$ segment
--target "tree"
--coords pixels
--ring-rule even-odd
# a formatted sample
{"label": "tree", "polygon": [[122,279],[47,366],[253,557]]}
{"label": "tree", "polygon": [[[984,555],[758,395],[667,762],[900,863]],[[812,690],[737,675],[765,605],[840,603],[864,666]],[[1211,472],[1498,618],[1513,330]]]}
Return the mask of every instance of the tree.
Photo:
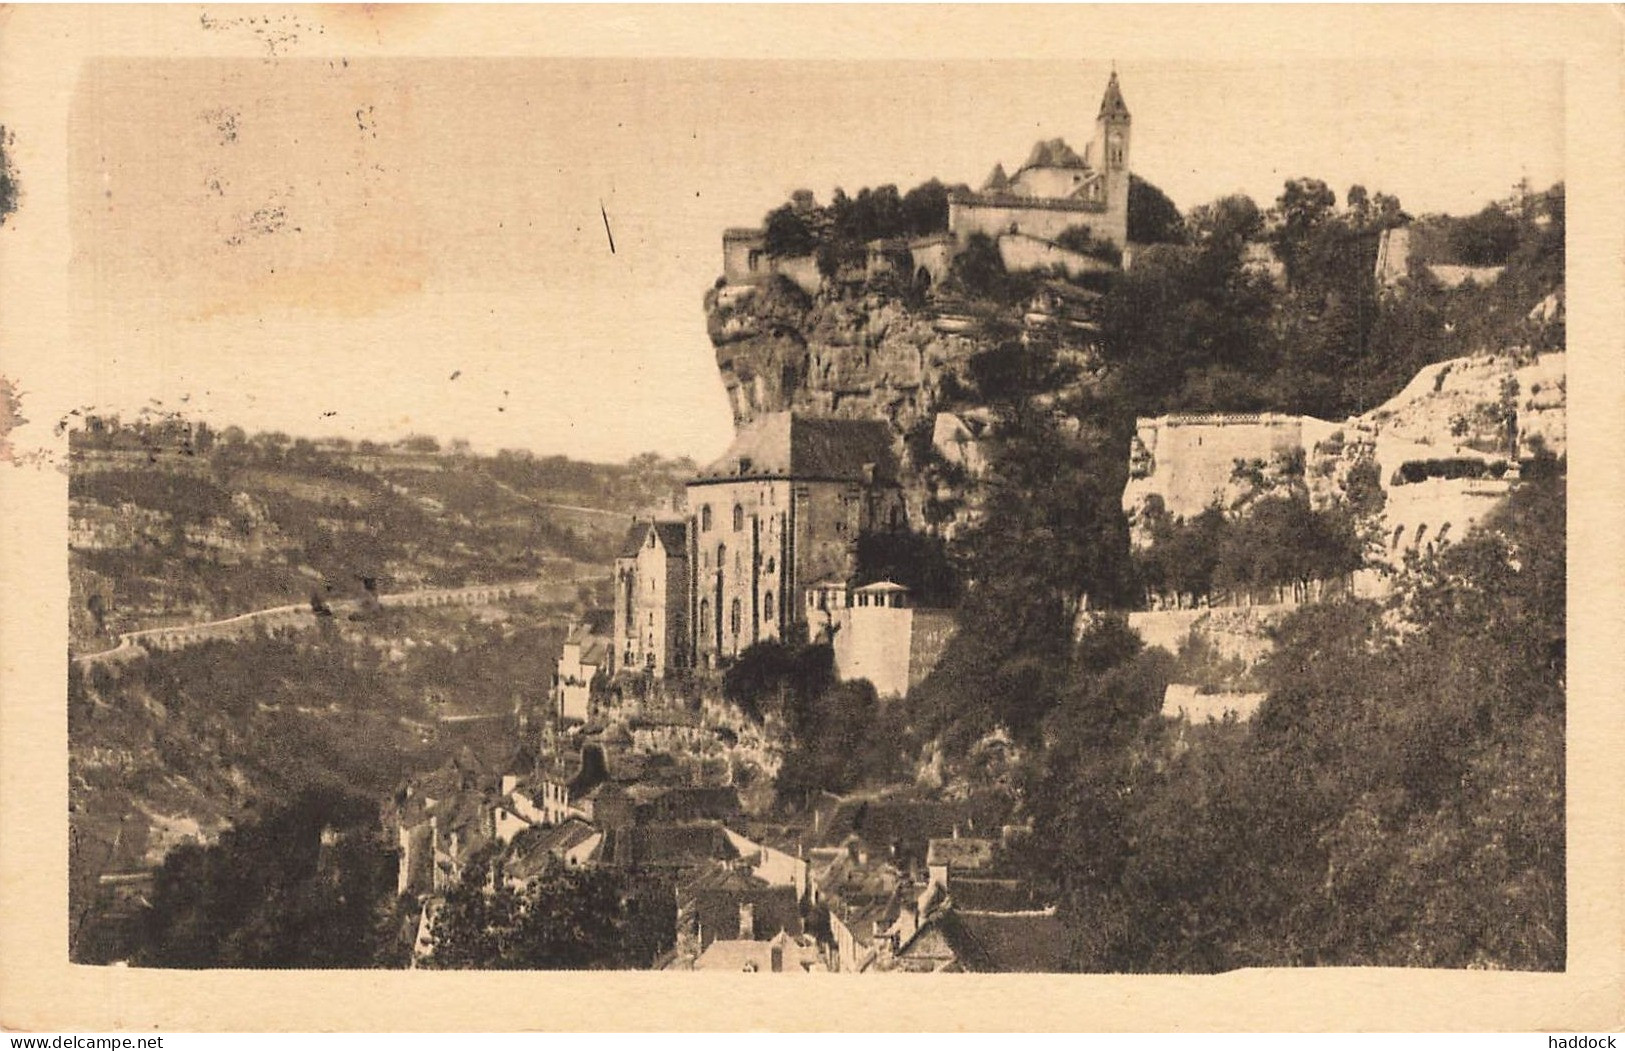
{"label": "tree", "polygon": [[676,917],[671,888],[651,879],[605,867],[571,869],[552,858],[542,873],[518,886],[504,878],[501,852],[494,844],[466,858],[462,875],[435,913],[429,966],[445,969],[646,969],[673,941]]}
{"label": "tree", "polygon": [[1289,179],[1270,214],[1274,228],[1271,238],[1276,254],[1285,268],[1289,285],[1296,287],[1302,279],[1303,257],[1309,238],[1335,215],[1336,196],[1323,180],[1309,178]]}
{"label": "tree", "polygon": [[820,791],[846,793],[859,786],[868,776],[898,774],[897,764],[886,759],[900,755],[897,739],[877,739],[875,731],[882,709],[874,688],[866,679],[832,685],[810,699],[795,720],[791,741],[776,781],[776,788],[781,799],[803,800]]}
{"label": "tree", "polygon": [[918,237],[943,232],[948,229],[949,208],[948,203],[948,188],[934,178],[908,191],[902,199],[902,211],[908,232]]}
{"label": "tree", "polygon": [[335,790],[315,789],[302,792],[289,804],[225,832],[214,846],[180,846],[167,855],[155,878],[152,907],[146,918],[145,942],[135,958],[139,964],[168,967],[367,967],[389,954],[394,932],[387,919],[395,878],[392,864],[381,848],[376,808],[372,801]]}
{"label": "tree", "polygon": [[949,607],[956,603],[959,592],[958,580],[943,541],[939,538],[904,529],[896,532],[868,532],[860,535],[856,545],[857,581],[859,585],[888,580],[910,588],[915,604],[928,607]]}
{"label": "tree", "polygon": [[1087,225],[1076,225],[1068,227],[1055,237],[1055,244],[1062,248],[1099,259],[1114,266],[1120,265],[1122,258],[1122,248],[1112,242],[1097,240]]}
{"label": "tree", "polygon": [[1255,411],[1261,407],[1259,384],[1250,377],[1267,375],[1277,355],[1269,325],[1275,292],[1268,279],[1242,266],[1242,238],[1232,222],[1248,221],[1239,201],[1204,215],[1195,246],[1162,245],[1144,249],[1103,300],[1101,311],[1102,356],[1111,370],[1110,380],[1117,394],[1135,413],[1152,414],[1189,408],[1201,411]]}
{"label": "tree", "polygon": [[804,215],[791,204],[786,204],[768,213],[764,225],[764,248],[771,257],[797,257],[812,254],[818,246],[817,237]]}
{"label": "tree", "polygon": [[1185,239],[1184,222],[1176,205],[1158,187],[1131,173],[1129,182],[1127,239],[1132,244],[1183,243]]}
{"label": "tree", "polygon": [[757,722],[770,713],[786,719],[793,733],[808,711],[814,699],[834,683],[833,652],[827,644],[794,646],[777,640],[765,640],[749,647],[724,671],[723,696]]}
{"label": "tree", "polygon": [[1263,226],[1263,215],[1255,202],[1245,195],[1237,194],[1220,198],[1210,203],[1192,208],[1187,225],[1195,241],[1200,245],[1219,246],[1238,252],[1243,245],[1258,235]]}
{"label": "tree", "polygon": [[1071,407],[1064,394],[1075,373],[1047,344],[1007,341],[973,356],[967,371],[983,402],[992,406],[997,416],[981,518],[957,547],[967,594],[958,614],[959,629],[933,674],[917,689],[936,729],[950,733],[957,747],[1000,725],[1024,742],[1036,737],[1042,717],[1057,703],[1071,656],[1072,631],[1081,607],[1119,604],[1128,593],[1127,527],[1119,499],[1126,474],[1127,418],[1094,415],[1078,405],[1075,428],[1063,426],[1055,402]]}
{"label": "tree", "polygon": [[1453,255],[1463,264],[1473,266],[1503,265],[1518,246],[1520,233],[1518,221],[1499,204],[1489,204],[1473,216],[1453,220],[1449,228],[1448,241]]}
{"label": "tree", "polygon": [[971,296],[1003,302],[1007,299],[1008,276],[995,240],[984,234],[978,233],[970,236],[962,250],[955,256],[950,266],[950,274]]}

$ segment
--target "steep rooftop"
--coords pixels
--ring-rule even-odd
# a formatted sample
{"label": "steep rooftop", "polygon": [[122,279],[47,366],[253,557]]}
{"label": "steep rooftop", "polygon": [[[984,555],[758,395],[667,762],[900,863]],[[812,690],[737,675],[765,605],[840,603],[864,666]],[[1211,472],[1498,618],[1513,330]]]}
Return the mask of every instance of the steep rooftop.
{"label": "steep rooftop", "polygon": [[866,482],[894,482],[898,476],[889,427],[883,420],[812,417],[793,412],[779,412],[763,415],[741,426],[725,455],[698,473],[695,483],[738,478],[776,478],[806,480]]}

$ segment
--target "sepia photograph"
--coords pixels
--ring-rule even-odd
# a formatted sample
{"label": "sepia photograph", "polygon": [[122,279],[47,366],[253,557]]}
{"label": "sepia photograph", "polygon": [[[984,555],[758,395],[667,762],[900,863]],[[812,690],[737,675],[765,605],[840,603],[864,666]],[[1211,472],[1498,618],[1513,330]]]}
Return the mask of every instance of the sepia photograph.
{"label": "sepia photograph", "polygon": [[[28,811],[66,856],[37,852],[65,880],[43,953],[81,976],[207,971],[692,972],[759,989],[762,975],[847,976],[840,996],[907,998],[929,976],[1231,976],[1251,970],[1564,974],[1582,914],[1570,892],[1568,184],[1596,153],[1572,142],[1577,60],[1552,47],[1488,54],[1136,48],[1103,30],[1020,51],[908,53],[901,36],[833,52],[773,47],[529,52],[446,43],[480,20],[499,41],[508,23],[485,12],[427,7],[156,8],[141,19],[82,10],[51,158],[8,107],[17,78],[0,83],[0,284],[39,318],[0,348],[2,470],[55,500],[30,542],[52,605],[7,598],[7,658],[26,629],[55,682],[9,713],[66,725],[56,795]],[[837,12],[739,9],[745,28],[855,19],[876,31],[931,15],[928,7]],[[635,21],[633,10],[527,10],[513,24]],[[1617,331],[1576,354],[1619,373]],[[1107,25],[1113,11],[1073,9],[1068,26]]]}

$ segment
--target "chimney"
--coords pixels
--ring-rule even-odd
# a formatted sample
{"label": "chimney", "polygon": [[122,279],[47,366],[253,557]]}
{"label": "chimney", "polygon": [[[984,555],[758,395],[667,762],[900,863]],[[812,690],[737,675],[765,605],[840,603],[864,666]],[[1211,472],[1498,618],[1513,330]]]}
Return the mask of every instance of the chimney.
{"label": "chimney", "polygon": [[742,940],[754,940],[754,904],[750,902],[741,902],[739,906],[739,933],[738,937]]}

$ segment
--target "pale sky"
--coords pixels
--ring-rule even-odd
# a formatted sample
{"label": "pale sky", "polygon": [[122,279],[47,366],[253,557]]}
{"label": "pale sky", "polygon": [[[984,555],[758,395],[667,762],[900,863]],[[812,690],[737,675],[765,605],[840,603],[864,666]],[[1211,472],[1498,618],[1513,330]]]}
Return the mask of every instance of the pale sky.
{"label": "pale sky", "polygon": [[[73,95],[69,141],[72,319],[85,404],[131,413],[152,399],[222,425],[385,440],[412,432],[609,461],[649,450],[710,460],[732,432],[703,317],[702,296],[719,274],[721,229],[753,224],[799,186],[819,195],[892,181],[903,191],[931,176],[978,185],[997,161],[1014,171],[1038,137],[1087,142],[1111,64],[1108,57],[1071,63],[622,59],[111,59],[87,65]],[[1352,182],[1397,195],[1411,213],[1474,211],[1525,177],[1541,188],[1563,177],[1563,70],[1558,64],[1320,61],[1275,66],[1123,61],[1117,67],[1134,123],[1130,166],[1186,208],[1240,190],[1267,207],[1290,176],[1324,178],[1341,196]],[[611,254],[598,208],[608,211],[617,250]]]}

